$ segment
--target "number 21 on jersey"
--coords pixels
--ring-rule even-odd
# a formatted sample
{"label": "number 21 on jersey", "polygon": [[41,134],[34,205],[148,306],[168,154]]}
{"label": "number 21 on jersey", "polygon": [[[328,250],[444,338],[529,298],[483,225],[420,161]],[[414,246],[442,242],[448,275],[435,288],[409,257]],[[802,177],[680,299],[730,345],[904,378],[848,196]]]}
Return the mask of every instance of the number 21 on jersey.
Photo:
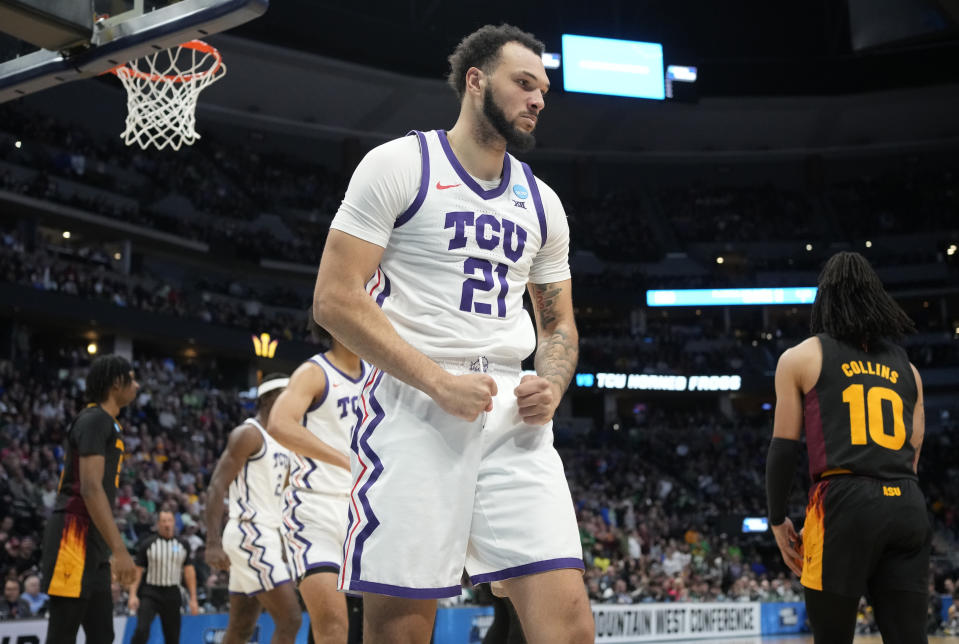
{"label": "number 21 on jersey", "polygon": [[[903,401],[895,391],[886,387],[876,386],[867,389],[861,384],[852,384],[843,390],[843,402],[849,405],[851,437],[851,444],[856,445],[867,445],[867,428],[869,438],[879,446],[893,450],[899,450],[905,444],[906,432],[903,416]],[[886,433],[883,412],[883,402],[890,402],[892,413],[892,434]]]}
{"label": "number 21 on jersey", "polygon": [[[523,255],[529,233],[520,225],[507,218],[501,218],[489,213],[463,212],[446,212],[445,228],[454,231],[448,245],[448,250],[466,248],[471,237],[478,248],[487,252],[501,249],[504,258],[515,264]],[[462,286],[459,310],[489,316],[494,314],[492,303],[474,300],[477,294],[497,290],[495,315],[500,318],[506,318],[506,300],[509,288],[507,277],[509,269],[507,264],[469,256],[463,263],[464,282]]]}

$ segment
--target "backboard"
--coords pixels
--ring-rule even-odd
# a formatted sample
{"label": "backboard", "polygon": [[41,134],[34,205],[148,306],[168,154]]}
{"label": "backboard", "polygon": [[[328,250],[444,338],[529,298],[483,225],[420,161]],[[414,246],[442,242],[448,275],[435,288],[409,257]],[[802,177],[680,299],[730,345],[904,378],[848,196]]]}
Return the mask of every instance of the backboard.
{"label": "backboard", "polygon": [[[93,14],[89,36],[84,38],[84,27],[76,21],[63,28],[65,21],[30,10],[32,4],[56,8],[59,4],[65,14],[68,5],[84,4],[73,0],[0,0],[0,13],[7,12],[1,23],[0,32],[0,103],[67,82],[96,76],[122,63],[192,40],[230,29],[262,15],[268,8],[269,0],[86,0]],[[52,51],[26,41],[27,37],[34,42],[55,42],[54,36],[69,35],[58,42],[72,41],[66,50]]]}

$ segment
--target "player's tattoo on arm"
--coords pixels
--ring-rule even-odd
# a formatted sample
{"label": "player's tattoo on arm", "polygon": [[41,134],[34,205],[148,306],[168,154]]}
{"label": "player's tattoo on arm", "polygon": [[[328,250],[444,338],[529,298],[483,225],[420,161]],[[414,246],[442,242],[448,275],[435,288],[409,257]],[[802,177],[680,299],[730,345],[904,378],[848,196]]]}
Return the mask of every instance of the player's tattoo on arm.
{"label": "player's tattoo on arm", "polygon": [[540,342],[535,358],[535,368],[538,375],[557,385],[561,393],[566,391],[572,378],[578,358],[578,341],[575,329],[571,333],[567,330],[559,327],[552,333]]}
{"label": "player's tattoo on arm", "polygon": [[537,374],[559,387],[560,392],[565,392],[572,378],[578,359],[578,333],[571,315],[566,320],[556,308],[558,297],[562,292],[562,287],[555,284],[534,284],[531,288],[539,322],[539,341],[534,363]]}
{"label": "player's tattoo on arm", "polygon": [[533,284],[533,290],[534,304],[540,316],[540,323],[541,329],[546,330],[550,329],[556,321],[555,303],[558,295],[562,292],[561,288],[554,284]]}

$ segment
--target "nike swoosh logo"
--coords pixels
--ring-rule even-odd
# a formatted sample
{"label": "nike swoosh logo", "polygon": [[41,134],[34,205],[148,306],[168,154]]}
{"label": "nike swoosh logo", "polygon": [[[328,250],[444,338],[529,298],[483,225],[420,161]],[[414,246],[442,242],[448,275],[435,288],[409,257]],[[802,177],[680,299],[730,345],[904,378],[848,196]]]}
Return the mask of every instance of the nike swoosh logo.
{"label": "nike swoosh logo", "polygon": [[449,189],[452,188],[460,186],[461,184],[457,184],[443,185],[438,181],[436,184],[436,189],[441,190]]}

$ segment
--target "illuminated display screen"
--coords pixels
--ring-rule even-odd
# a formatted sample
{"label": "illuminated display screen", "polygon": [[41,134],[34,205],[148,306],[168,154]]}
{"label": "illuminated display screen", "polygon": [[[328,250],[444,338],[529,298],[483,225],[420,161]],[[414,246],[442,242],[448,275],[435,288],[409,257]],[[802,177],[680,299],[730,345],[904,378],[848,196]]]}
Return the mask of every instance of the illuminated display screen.
{"label": "illuminated display screen", "polygon": [[620,389],[658,391],[739,391],[742,384],[741,375],[694,375],[688,376],[678,375],[609,373],[575,373],[575,383],[578,388]]}
{"label": "illuminated display screen", "polygon": [[742,533],[759,532],[764,532],[768,530],[768,519],[765,517],[744,517],[742,524]]}
{"label": "illuminated display screen", "polygon": [[564,87],[565,91],[662,100],[665,96],[663,52],[662,44],[565,34],[562,37],[562,62]]}
{"label": "illuminated display screen", "polygon": [[812,304],[815,299],[817,287],[783,287],[779,288],[706,289],[654,290],[647,290],[646,295],[647,305],[652,307],[661,306],[723,306],[789,304]]}

